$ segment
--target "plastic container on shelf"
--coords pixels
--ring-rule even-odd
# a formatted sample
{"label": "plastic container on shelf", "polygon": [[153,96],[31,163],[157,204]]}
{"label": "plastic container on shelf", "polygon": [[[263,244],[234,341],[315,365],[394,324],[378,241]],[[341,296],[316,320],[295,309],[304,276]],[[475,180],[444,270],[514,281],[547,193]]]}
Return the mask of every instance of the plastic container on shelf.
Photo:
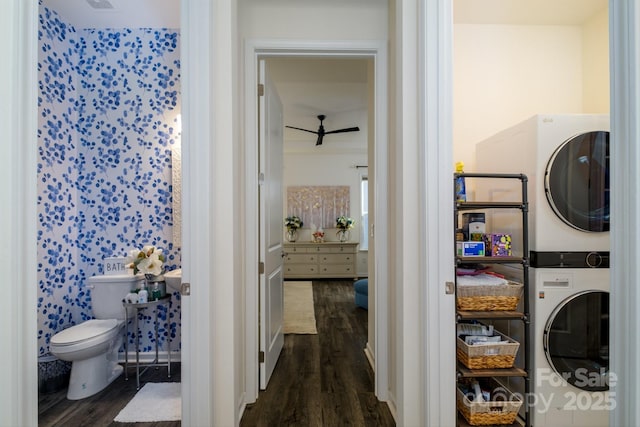
{"label": "plastic container on shelf", "polygon": [[[462,201],[462,202],[466,201],[466,191],[465,178],[461,176],[456,178],[455,185],[455,195],[456,201]],[[464,166],[463,162],[457,162],[455,166],[456,168],[456,173],[463,173]]]}

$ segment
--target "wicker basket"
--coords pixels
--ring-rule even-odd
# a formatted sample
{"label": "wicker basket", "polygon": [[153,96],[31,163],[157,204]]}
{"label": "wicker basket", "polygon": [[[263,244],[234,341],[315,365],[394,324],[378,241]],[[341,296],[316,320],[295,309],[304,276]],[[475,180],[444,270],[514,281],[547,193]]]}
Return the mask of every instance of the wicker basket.
{"label": "wicker basket", "polygon": [[457,357],[464,365],[470,369],[482,369],[509,368],[513,367],[516,355],[520,345],[518,342],[498,332],[501,337],[509,343],[497,343],[474,345],[470,345],[466,343],[461,339],[457,337]]}
{"label": "wicker basket", "polygon": [[504,400],[484,402],[473,402],[457,387],[457,408],[461,413],[470,425],[488,425],[513,424],[517,416],[522,403],[515,395],[495,380],[490,379],[492,389],[496,390],[502,395]]}
{"label": "wicker basket", "polygon": [[519,283],[509,281],[507,284],[499,285],[457,285],[457,309],[463,311],[512,311],[516,309],[523,292],[523,285]]}

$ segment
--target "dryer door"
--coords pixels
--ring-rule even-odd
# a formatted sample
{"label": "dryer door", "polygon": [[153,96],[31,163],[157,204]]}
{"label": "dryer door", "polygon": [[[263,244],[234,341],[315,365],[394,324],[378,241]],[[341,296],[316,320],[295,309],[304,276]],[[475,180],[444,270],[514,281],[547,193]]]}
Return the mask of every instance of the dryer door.
{"label": "dryer door", "polygon": [[545,355],[553,369],[570,384],[587,391],[608,391],[609,354],[609,293],[604,291],[585,291],[569,297],[559,304],[550,316],[545,327],[543,340]]}
{"label": "dryer door", "polygon": [[596,131],[580,134],[569,139],[559,146],[550,158],[545,171],[545,194],[553,210],[560,219],[570,226],[586,232],[602,232],[609,231],[609,132],[603,131]]}

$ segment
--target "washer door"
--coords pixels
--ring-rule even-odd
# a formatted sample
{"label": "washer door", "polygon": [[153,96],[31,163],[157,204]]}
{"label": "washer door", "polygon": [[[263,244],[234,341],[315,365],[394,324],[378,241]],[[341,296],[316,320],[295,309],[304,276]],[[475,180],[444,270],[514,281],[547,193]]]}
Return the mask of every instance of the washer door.
{"label": "washer door", "polygon": [[608,390],[609,355],[609,293],[602,291],[584,291],[568,298],[558,305],[549,318],[545,327],[543,339],[545,355],[552,368],[570,384],[583,390],[592,391],[603,391]]}
{"label": "washer door", "polygon": [[595,131],[580,134],[569,139],[559,146],[549,160],[545,173],[545,193],[553,210],[560,219],[570,226],[582,231],[593,232],[602,232],[609,231],[610,214],[609,201],[609,132],[603,131]]}

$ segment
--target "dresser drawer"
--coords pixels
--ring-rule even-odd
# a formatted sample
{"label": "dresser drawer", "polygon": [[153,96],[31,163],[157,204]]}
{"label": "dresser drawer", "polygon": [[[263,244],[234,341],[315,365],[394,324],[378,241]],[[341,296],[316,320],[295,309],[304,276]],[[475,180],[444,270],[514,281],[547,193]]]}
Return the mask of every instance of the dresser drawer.
{"label": "dresser drawer", "polygon": [[305,246],[285,245],[285,251],[289,253],[305,253],[309,252],[310,247]]}
{"label": "dresser drawer", "polygon": [[317,265],[301,264],[286,264],[284,268],[285,275],[310,275],[317,274],[318,270]]}
{"label": "dresser drawer", "polygon": [[318,255],[312,254],[292,254],[288,253],[285,258],[285,261],[288,265],[289,263],[296,264],[315,264],[318,259]]}
{"label": "dresser drawer", "polygon": [[333,275],[337,275],[354,274],[354,269],[353,265],[341,264],[322,264],[319,268],[319,273],[328,277],[330,277]]}
{"label": "dresser drawer", "polygon": [[320,264],[352,264],[354,259],[355,255],[349,254],[319,254]]}
{"label": "dresser drawer", "polygon": [[352,245],[348,245],[350,246],[344,246],[330,247],[323,251],[325,252],[334,253],[355,253],[356,246]]}

